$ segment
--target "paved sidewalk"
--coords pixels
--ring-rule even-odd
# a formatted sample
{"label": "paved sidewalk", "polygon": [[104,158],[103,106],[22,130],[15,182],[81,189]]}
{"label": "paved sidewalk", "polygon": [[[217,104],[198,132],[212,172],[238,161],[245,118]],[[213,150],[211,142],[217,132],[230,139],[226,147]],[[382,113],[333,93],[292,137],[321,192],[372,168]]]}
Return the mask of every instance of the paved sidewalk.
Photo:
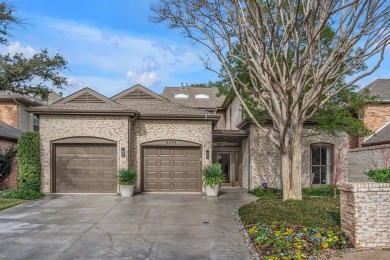
{"label": "paved sidewalk", "polygon": [[143,193],[130,198],[122,198],[115,195],[48,195],[44,199],[25,203],[0,212],[0,259],[153,259],[250,259],[243,237],[239,232],[231,209],[255,200],[255,198],[242,190],[234,189],[226,189],[221,192],[221,196],[217,198],[211,198],[198,194],[159,194]]}

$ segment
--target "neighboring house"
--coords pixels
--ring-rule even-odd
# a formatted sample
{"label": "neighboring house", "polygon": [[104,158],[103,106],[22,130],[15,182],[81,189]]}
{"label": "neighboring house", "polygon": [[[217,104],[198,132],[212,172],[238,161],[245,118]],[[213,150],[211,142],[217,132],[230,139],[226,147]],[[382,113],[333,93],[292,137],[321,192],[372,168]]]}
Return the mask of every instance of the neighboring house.
{"label": "neighboring house", "polygon": [[27,95],[23,95],[6,91],[0,91],[0,121],[12,126],[22,131],[22,132],[29,131],[39,131],[39,122],[38,118],[31,113],[26,111],[30,108],[35,106],[39,106],[52,103],[62,98],[61,95],[54,92],[51,93],[47,102],[44,102],[37,98]]}
{"label": "neighboring house", "polygon": [[[42,188],[44,192],[69,193],[118,193],[115,176],[118,168],[129,167],[136,168],[139,176],[137,187],[138,191],[179,192],[202,192],[201,168],[211,163],[221,163],[227,178],[225,185],[251,189],[265,182],[271,187],[280,187],[280,170],[277,150],[270,142],[253,124],[243,118],[241,108],[237,99],[229,100],[224,97],[217,97],[217,88],[167,88],[159,95],[139,85],[137,85],[110,98],[104,96],[89,88],[83,89],[53,104],[28,109],[40,117],[42,177]],[[302,172],[302,182],[304,186],[330,183],[333,165],[331,158],[334,150],[348,143],[348,137],[344,134],[333,136],[320,133],[308,124],[302,142],[303,165]],[[347,167],[346,155],[342,165]]]}
{"label": "neighboring house", "polygon": [[[3,122],[0,122],[0,149],[6,149],[10,147],[11,146],[16,146],[17,141],[21,134],[20,130]],[[0,190],[9,189],[16,189],[17,187],[17,160],[15,155],[13,163],[13,166],[9,175],[5,178],[0,180]]]}
{"label": "neighboring house", "polygon": [[[367,105],[364,111],[361,119],[364,123],[374,134],[368,137],[364,138],[351,138],[350,148],[356,148],[364,146],[370,146],[374,144],[373,142],[369,140],[371,138],[375,136],[377,131],[380,131],[390,120],[390,79],[378,79],[373,82],[361,90],[359,91],[361,92],[367,89],[374,96],[379,97],[380,101]],[[386,138],[390,141],[390,135]]]}
{"label": "neighboring house", "polygon": [[378,79],[373,82],[361,90],[362,91],[368,89],[372,95],[380,97],[380,101],[373,104],[368,104],[365,109],[362,119],[363,123],[374,133],[365,138],[351,138],[349,155],[350,153],[349,170],[349,180],[352,182],[356,182],[369,181],[369,178],[364,173],[372,169],[377,168],[386,167],[386,161],[390,161],[390,79]]}

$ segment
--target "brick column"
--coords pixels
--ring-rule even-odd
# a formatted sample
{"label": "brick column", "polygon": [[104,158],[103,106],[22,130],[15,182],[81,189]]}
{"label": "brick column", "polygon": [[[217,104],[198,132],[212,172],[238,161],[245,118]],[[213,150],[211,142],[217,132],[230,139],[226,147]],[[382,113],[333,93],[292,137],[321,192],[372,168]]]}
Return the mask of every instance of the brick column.
{"label": "brick column", "polygon": [[341,221],[341,227],[349,239],[358,249],[371,248],[383,248],[390,247],[390,183],[347,183],[341,185],[340,189],[341,193],[340,199]]}

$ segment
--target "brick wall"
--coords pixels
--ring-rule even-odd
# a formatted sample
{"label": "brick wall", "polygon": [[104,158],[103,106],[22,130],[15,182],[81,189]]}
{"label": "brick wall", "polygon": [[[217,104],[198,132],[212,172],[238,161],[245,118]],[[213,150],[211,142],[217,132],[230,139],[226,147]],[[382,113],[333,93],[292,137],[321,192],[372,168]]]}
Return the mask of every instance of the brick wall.
{"label": "brick wall", "polygon": [[390,184],[386,183],[347,183],[349,184],[344,184],[340,187],[341,195],[340,199],[341,217],[341,227],[349,239],[355,246],[357,248],[381,248],[390,247]]}
{"label": "brick wall", "polygon": [[[18,171],[17,156],[15,155],[13,159],[13,163],[10,174],[0,182],[0,190],[11,189],[16,189],[17,187],[17,175]],[[5,140],[1,140],[0,138],[0,148],[6,148],[10,146],[16,146],[16,142]]]}
{"label": "brick wall", "polygon": [[1,110],[0,117],[0,121],[4,122],[7,124],[12,126],[16,128],[19,128],[19,113],[18,106],[15,102],[11,101],[0,101],[0,112]]}
{"label": "brick wall", "polygon": [[[251,125],[250,130],[250,163],[251,189],[259,186],[265,181],[269,187],[281,188],[280,155],[276,147],[271,142],[268,137],[254,125]],[[311,185],[310,176],[311,178],[311,144],[324,143],[333,145],[335,152],[337,148],[343,147],[344,158],[342,162],[341,162],[344,173],[339,182],[347,181],[348,169],[348,136],[344,133],[339,133],[335,135],[326,134],[311,128],[306,127],[303,132],[303,136],[301,140],[302,156],[302,186],[307,187]]]}
{"label": "brick wall", "polygon": [[370,129],[375,132],[377,130],[385,124],[390,121],[390,104],[378,104],[376,105],[369,105],[365,110],[363,121],[366,126]]}
{"label": "brick wall", "polygon": [[128,117],[124,116],[78,116],[56,115],[41,115],[40,120],[41,159],[42,170],[41,179],[41,185],[43,192],[50,192],[51,180],[51,159],[52,147],[51,142],[59,139],[71,137],[94,137],[107,139],[117,142],[118,155],[117,168],[124,168],[128,167],[128,157],[121,158],[119,148],[124,147],[128,152]]}
{"label": "brick wall", "polygon": [[[173,120],[137,120],[133,125],[131,131],[132,135],[131,136],[131,165],[137,168],[137,172],[141,175],[141,145],[147,142],[168,139],[174,139],[193,142],[201,145],[202,162],[204,166],[211,163],[211,155],[209,160],[205,158],[205,150],[210,150],[210,154],[212,154],[212,122],[210,121]],[[138,178],[138,183],[137,187],[140,187],[141,178]]]}
{"label": "brick wall", "polygon": [[366,172],[370,170],[375,168],[373,161],[375,161],[378,163],[378,167],[381,168],[383,167],[383,155],[382,153],[383,149],[389,149],[389,145],[377,145],[379,146],[374,146],[358,148],[349,150],[349,165],[348,169],[349,173],[349,182],[365,182],[370,180],[368,176],[364,174]]}

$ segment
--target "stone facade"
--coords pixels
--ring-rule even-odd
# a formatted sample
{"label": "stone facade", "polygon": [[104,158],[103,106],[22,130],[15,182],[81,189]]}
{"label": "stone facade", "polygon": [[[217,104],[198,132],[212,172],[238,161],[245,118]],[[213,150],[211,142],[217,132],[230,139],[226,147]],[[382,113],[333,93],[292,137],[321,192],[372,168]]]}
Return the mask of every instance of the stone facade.
{"label": "stone facade", "polygon": [[247,189],[250,190],[251,188],[249,185],[249,177],[250,173],[249,164],[250,159],[249,148],[249,137],[242,140],[242,157],[241,155],[242,160],[241,164],[242,180],[242,187]]}
{"label": "stone facade", "polygon": [[341,227],[349,239],[358,249],[369,248],[390,248],[390,184],[386,183],[349,183],[343,185],[340,187],[341,195],[340,202],[341,200]]}
{"label": "stone facade", "polygon": [[16,128],[19,128],[19,109],[18,104],[12,101],[0,101],[0,112],[1,110],[0,117],[0,121],[1,121]]}
{"label": "stone facade", "polygon": [[386,103],[381,103],[383,104],[370,105],[365,109],[363,121],[366,126],[374,132],[378,130],[381,127],[390,121],[390,104]]}
{"label": "stone facade", "polygon": [[[270,187],[281,188],[280,156],[278,150],[264,134],[255,125],[251,125],[250,130],[250,167],[251,189],[259,186],[265,182]],[[302,147],[302,187],[309,187],[311,184],[310,178],[311,176],[311,151],[310,146],[313,144],[324,143],[332,145],[334,151],[340,149],[343,154],[343,159],[341,164],[343,172],[340,182],[343,182],[347,180],[348,166],[348,142],[349,142],[347,134],[339,133],[336,135],[331,135],[323,133],[311,128],[304,128],[303,135],[301,143]]]}
{"label": "stone facade", "polygon": [[[52,141],[65,138],[74,137],[93,137],[102,138],[114,141],[117,143],[118,155],[118,163],[117,168],[124,168],[128,167],[128,154],[129,142],[128,138],[129,134],[129,119],[125,116],[79,116],[57,115],[40,115],[41,157],[42,171],[41,182],[42,192],[51,192],[51,165]],[[124,147],[126,151],[126,156],[121,158],[119,148]]]}
{"label": "stone facade", "polygon": [[[16,189],[17,187],[18,164],[17,161],[17,155],[15,155],[13,159],[13,163],[10,174],[0,182],[0,190],[11,189]],[[3,140],[0,139],[0,148],[6,148],[12,146],[16,146],[16,142],[13,141]]]}
{"label": "stone facade", "polygon": [[[208,121],[177,120],[138,120],[132,123],[131,136],[131,165],[136,168],[138,173],[141,174],[141,151],[142,153],[141,145],[148,142],[169,139],[174,139],[193,142],[201,145],[202,162],[203,166],[212,163],[211,155],[209,159],[205,159],[205,150],[210,150],[210,156],[212,153],[212,122]],[[138,178],[138,182],[137,189],[139,190],[141,178]]]}
{"label": "stone facade", "polygon": [[368,176],[363,173],[376,168],[375,163],[379,169],[385,167],[384,163],[386,154],[390,152],[390,147],[387,143],[386,145],[381,145],[365,147],[353,149],[349,149],[349,182],[364,182],[370,180]]}

